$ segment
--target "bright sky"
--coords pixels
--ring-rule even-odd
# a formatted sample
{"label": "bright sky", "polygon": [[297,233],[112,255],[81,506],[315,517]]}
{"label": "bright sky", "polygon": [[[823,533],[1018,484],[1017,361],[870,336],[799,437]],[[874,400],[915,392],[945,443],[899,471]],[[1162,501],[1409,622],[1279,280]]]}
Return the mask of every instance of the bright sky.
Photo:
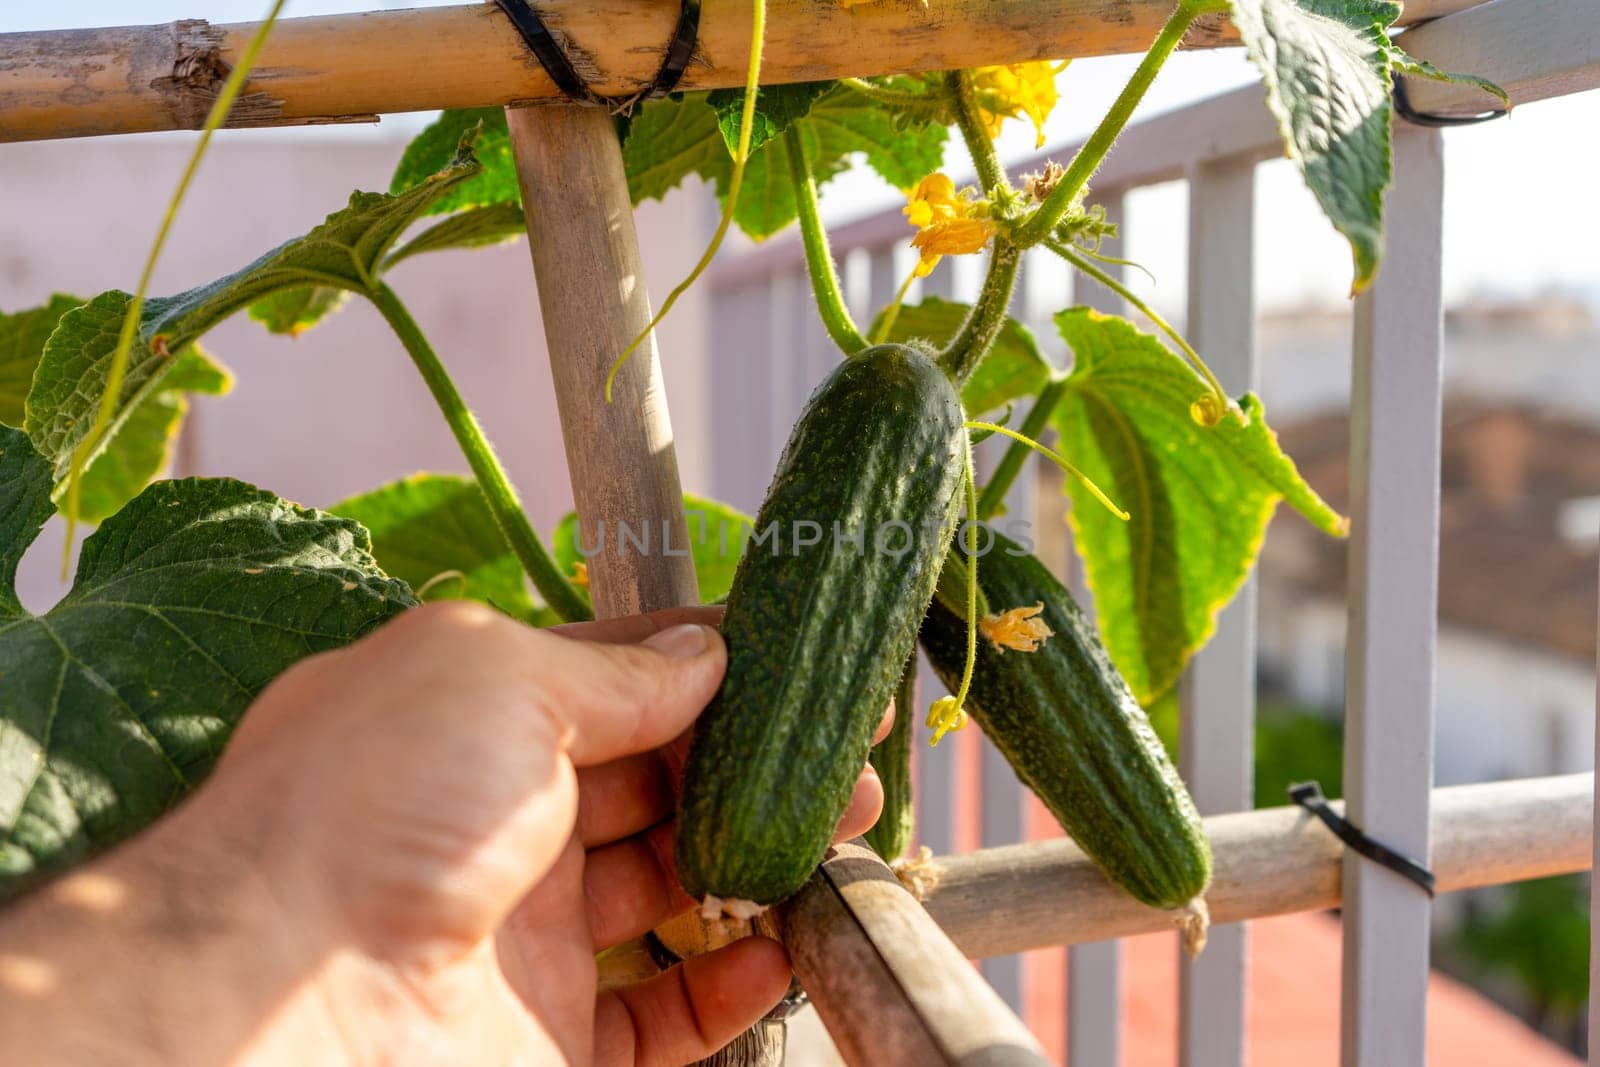
{"label": "bright sky", "polygon": [[[1477,295],[1522,296],[1553,288],[1581,296],[1600,308],[1600,198],[1594,194],[1594,176],[1600,172],[1600,143],[1587,134],[1600,128],[1600,91],[1520,108],[1512,117],[1474,128],[1447,132],[1445,242],[1447,299],[1455,301]],[[1349,279],[1348,252],[1320,215],[1290,165],[1277,161],[1258,170],[1257,267],[1260,304],[1266,307],[1342,301]],[[266,10],[266,0],[66,0],[56,3],[0,1],[0,31],[161,22],[200,15],[217,22],[254,20]],[[1130,202],[1130,253],[1156,273],[1164,303],[1182,292],[1185,254],[1177,235],[1184,233],[1186,208],[1182,187],[1168,185],[1141,192]],[[1078,61],[1060,79],[1062,102],[1047,129],[1049,145],[1061,145],[1081,138],[1114,97],[1135,62],[1130,56]],[[1140,114],[1153,114],[1253,80],[1249,66],[1238,49],[1175,55],[1152,89]],[[824,212],[834,220],[898,202],[898,195],[868,175],[833,182],[824,195]],[[285,16],[321,14],[381,7],[441,6],[450,0],[289,0]],[[401,138],[418,126],[418,117],[394,117],[376,128],[334,127],[311,132],[317,136]],[[1015,157],[1032,154],[1032,131],[1022,123],[1012,123],[1001,145]]]}

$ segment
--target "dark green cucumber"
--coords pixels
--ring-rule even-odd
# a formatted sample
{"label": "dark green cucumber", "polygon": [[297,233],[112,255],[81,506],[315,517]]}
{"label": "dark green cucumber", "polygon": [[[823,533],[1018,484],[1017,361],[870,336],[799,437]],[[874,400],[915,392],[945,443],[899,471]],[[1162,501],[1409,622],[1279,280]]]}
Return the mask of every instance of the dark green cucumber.
{"label": "dark green cucumber", "polygon": [[872,734],[896,687],[940,569],[960,488],[966,443],[957,391],[930,358],[907,346],[883,345],[864,350],[833,371],[810,398],[790,437],[730,590],[722,632],[729,651],[723,687],[696,723],[682,784],[675,848],[679,878],[690,895],[771,905],[796,891],[823,857],[869,753]]}
{"label": "dark green cucumber", "polygon": [[[991,612],[1043,603],[1042,618],[1055,635],[1036,651],[998,650],[980,635],[973,679],[965,708],[1071,837],[1111,880],[1146,904],[1163,909],[1179,908],[1202,894],[1211,877],[1211,853],[1198,812],[1147,717],[1106,654],[1093,627],[1068,592],[1039,561],[996,533],[992,547],[978,559],[978,585]],[[947,590],[965,585],[946,580],[921,629],[921,640],[937,673],[953,688],[962,674],[966,650],[965,595],[954,603]],[[967,559],[952,552],[948,572]]]}
{"label": "dark green cucumber", "polygon": [[917,716],[916,677],[917,660],[914,654],[908,659],[895,693],[896,714],[891,732],[871,749],[869,760],[881,783],[884,796],[882,811],[876,823],[864,836],[868,844],[886,861],[900,859],[908,849],[914,834],[915,818],[910,767],[915,720]]}

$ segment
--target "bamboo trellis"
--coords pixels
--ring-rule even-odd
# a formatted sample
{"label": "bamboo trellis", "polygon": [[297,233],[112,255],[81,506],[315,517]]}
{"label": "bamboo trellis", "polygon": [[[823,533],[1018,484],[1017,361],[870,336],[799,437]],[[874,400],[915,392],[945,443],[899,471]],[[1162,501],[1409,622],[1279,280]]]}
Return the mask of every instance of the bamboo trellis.
{"label": "bamboo trellis", "polygon": [[[650,319],[620,155],[602,110],[521,105],[557,102],[555,89],[493,6],[467,6],[290,19],[276,29],[230,125],[261,126],[374,120],[379,113],[511,104],[509,116],[577,508],[583,524],[637,515],[683,524],[671,429],[653,346],[639,352],[619,381],[618,402],[608,409],[599,388],[612,357]],[[1016,1017],[962,963],[965,958],[1161,929],[1169,920],[1114,890],[1070,843],[1048,841],[941,859],[933,867],[938,882],[923,910],[876,859],[856,846],[840,846],[783,914],[782,934],[801,977],[852,1063],[1040,1062],[1038,1048]],[[852,10],[814,0],[773,0],[763,81],[786,82],[1143,50],[1171,8],[1170,0],[952,0],[931,6],[892,0]],[[195,20],[160,26],[0,35],[0,142],[197,127],[252,24],[216,26]],[[1592,777],[1582,776],[1446,790],[1433,793],[1433,862],[1443,891],[1584,869],[1590,861]],[[1338,905],[1342,895],[1341,848],[1295,809],[1276,809],[1207,820],[1217,855],[1217,879],[1208,899],[1218,922]],[[540,7],[597,93],[625,97],[650,81],[678,7],[678,0],[549,0]],[[693,602],[697,590],[687,560],[661,555],[602,557],[592,575],[597,611],[609,615]],[[699,89],[741,84],[750,34],[748,0],[705,0],[699,48],[681,87]],[[1502,81],[1518,100],[1551,94],[1564,76],[1506,77],[1490,54],[1473,69]],[[1412,0],[1402,21],[1418,22],[1472,7],[1473,0]],[[782,1044],[756,1039],[727,1062],[772,1063]],[[1232,43],[1227,25],[1216,20],[1191,34],[1191,48]],[[1577,64],[1596,63],[1579,33],[1563,36]],[[1435,35],[1448,40],[1452,18],[1417,34],[1421,56]],[[1504,0],[1482,9],[1489,23],[1507,13]]]}
{"label": "bamboo trellis", "polygon": [[[499,11],[488,3],[461,6],[284,19],[275,28],[227,125],[240,127],[375,121],[381,113],[559,101],[559,92]],[[1172,0],[949,0],[926,8],[915,0],[886,0],[852,9],[817,0],[771,0],[762,81],[779,83],[1143,51],[1171,12]],[[161,25],[0,35],[0,142],[200,127],[218,87],[256,24],[215,25],[195,19]],[[596,93],[625,98],[651,83],[676,18],[679,0],[546,0],[540,10]],[[750,0],[704,0],[697,50],[679,87],[687,90],[735,87],[744,82],[750,38]],[[1401,23],[1421,21],[1472,6],[1476,0],[1410,0]],[[1187,47],[1210,47],[1237,42],[1226,20],[1211,17],[1191,32]]]}

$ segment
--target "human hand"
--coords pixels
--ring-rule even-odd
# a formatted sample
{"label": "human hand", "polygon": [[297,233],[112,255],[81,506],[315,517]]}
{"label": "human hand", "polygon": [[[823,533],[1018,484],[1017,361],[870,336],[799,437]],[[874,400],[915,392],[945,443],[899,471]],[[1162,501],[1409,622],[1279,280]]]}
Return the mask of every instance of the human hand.
{"label": "human hand", "polygon": [[[482,607],[457,602],[416,609],[350,648],[308,659],[276,680],[248,711],[211,779],[174,813],[108,857],[40,890],[0,915],[0,1061],[36,1064],[321,1063],[682,1063],[708,1055],[753,1022],[785,992],[790,972],[781,945],[747,938],[634,987],[596,995],[595,954],[693,906],[678,886],[670,855],[673,798],[691,723],[717,688],[726,661],[712,609],[692,609],[535,632]],[[868,770],[840,826],[841,837],[861,833],[877,818],[882,789]]]}

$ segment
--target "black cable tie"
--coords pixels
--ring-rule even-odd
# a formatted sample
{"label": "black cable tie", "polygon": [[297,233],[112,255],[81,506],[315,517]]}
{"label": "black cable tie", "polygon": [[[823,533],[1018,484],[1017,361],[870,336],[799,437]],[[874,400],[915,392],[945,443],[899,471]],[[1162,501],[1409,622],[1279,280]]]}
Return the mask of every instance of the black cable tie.
{"label": "black cable tie", "polygon": [[665,96],[673,91],[681,79],[697,47],[701,5],[701,0],[681,0],[679,16],[672,38],[667,45],[662,63],[646,94],[646,98],[657,98]]}
{"label": "black cable tie", "polygon": [[1403,75],[1397,71],[1392,74],[1392,98],[1395,111],[1398,116],[1413,125],[1434,128],[1445,128],[1474,125],[1503,117],[1509,113],[1509,109],[1505,107],[1489,110],[1475,115],[1461,116],[1452,116],[1416,111],[1410,102]]}
{"label": "black cable tie", "polygon": [[1390,869],[1418,885],[1431,897],[1435,895],[1435,875],[1426,867],[1374,840],[1331,808],[1316,781],[1291,784],[1288,790],[1290,798],[1294,803],[1315,815],[1338,837],[1349,847],[1364,857]]}
{"label": "black cable tie", "polygon": [[562,93],[575,102],[629,107],[636,100],[664,96],[673,91],[681,79],[697,47],[701,0],[682,0],[673,35],[666,47],[662,64],[646,90],[618,101],[602,97],[591,90],[529,0],[495,0],[496,4],[509,19],[541,66]]}

